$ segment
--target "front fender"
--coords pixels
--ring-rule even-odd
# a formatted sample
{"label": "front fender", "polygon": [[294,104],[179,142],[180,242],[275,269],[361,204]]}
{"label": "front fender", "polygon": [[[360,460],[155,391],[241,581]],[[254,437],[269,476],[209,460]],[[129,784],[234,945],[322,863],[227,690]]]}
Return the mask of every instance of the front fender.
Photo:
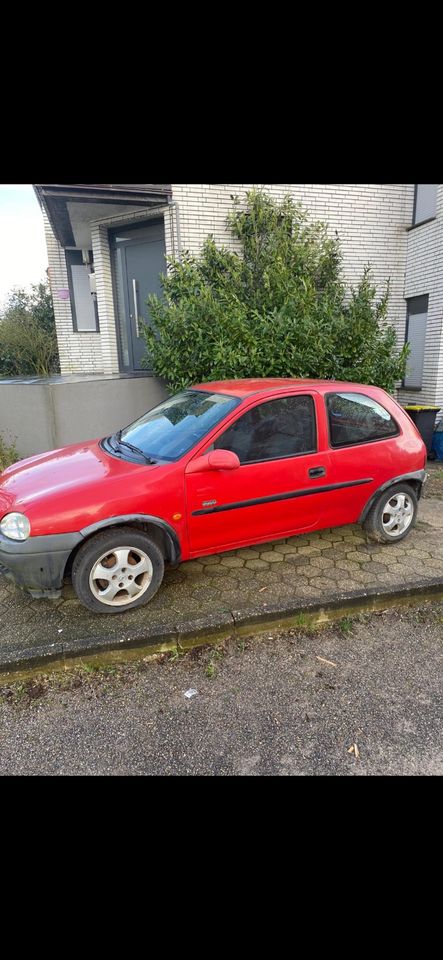
{"label": "front fender", "polygon": [[162,530],[165,535],[168,548],[168,554],[167,559],[171,565],[176,565],[180,563],[181,557],[181,549],[178,537],[174,529],[165,521],[155,516],[139,514],[130,514],[105,519],[82,529],[80,533],[85,540],[97,532],[105,529],[132,523],[139,523],[150,524],[155,526]]}

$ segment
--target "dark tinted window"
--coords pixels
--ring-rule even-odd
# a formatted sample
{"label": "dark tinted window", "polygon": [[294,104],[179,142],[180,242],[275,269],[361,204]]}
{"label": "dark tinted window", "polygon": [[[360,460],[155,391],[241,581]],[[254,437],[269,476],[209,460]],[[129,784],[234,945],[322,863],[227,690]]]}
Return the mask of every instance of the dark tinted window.
{"label": "dark tinted window", "polygon": [[247,463],[291,457],[316,450],[316,425],[313,398],[305,396],[295,396],[267,402],[255,407],[243,416],[216,441],[215,448],[229,450],[235,452],[242,463]]}
{"label": "dark tinted window", "polygon": [[409,344],[410,350],[404,382],[405,388],[422,389],[426,344],[429,296],[425,295],[408,299],[407,330],[406,340]]}
{"label": "dark tinted window", "polygon": [[139,448],[145,455],[155,459],[177,460],[198,442],[238,405],[239,401],[234,398],[215,393],[190,390],[176,396],[158,406],[133,424],[122,431],[122,439]]}
{"label": "dark tinted window", "polygon": [[355,393],[330,394],[327,399],[327,403],[329,418],[331,445],[337,447],[368,442],[395,436],[398,432],[398,426],[389,413],[379,404],[367,396]]}

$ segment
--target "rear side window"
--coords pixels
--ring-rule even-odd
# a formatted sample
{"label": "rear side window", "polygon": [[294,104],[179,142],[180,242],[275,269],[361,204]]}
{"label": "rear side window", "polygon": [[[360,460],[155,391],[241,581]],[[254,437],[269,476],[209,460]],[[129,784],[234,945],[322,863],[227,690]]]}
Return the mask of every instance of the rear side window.
{"label": "rear side window", "polygon": [[229,450],[237,454],[242,464],[288,458],[316,451],[316,419],[313,399],[309,396],[292,396],[260,404],[241,416],[215,443],[215,448]]}
{"label": "rear side window", "polygon": [[384,439],[395,436],[399,433],[398,425],[385,408],[368,396],[355,393],[337,393],[327,395],[327,405],[329,421],[330,438],[332,447],[341,447]]}

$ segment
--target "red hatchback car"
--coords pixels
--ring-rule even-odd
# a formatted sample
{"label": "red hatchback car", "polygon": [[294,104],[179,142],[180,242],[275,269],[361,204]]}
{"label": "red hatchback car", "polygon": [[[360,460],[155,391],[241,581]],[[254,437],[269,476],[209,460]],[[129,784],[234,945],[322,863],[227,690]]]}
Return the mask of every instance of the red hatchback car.
{"label": "red hatchback car", "polygon": [[405,411],[383,389],[347,383],[281,379],[209,383],[190,388],[166,401],[130,426],[102,440],[83,443],[24,460],[0,475],[0,562],[2,569],[35,597],[59,595],[64,577],[70,575],[79,600],[93,611],[117,614],[147,603],[160,588],[166,564],[174,566],[189,559],[329,527],[360,522],[373,537],[384,542],[399,542],[413,527],[425,478],[426,450],[423,441]]}

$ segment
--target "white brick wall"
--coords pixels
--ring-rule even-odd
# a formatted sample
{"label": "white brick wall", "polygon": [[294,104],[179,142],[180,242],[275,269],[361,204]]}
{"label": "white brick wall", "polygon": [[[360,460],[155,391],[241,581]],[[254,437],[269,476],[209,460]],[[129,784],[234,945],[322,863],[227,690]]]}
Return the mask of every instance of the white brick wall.
{"label": "white brick wall", "polygon": [[102,362],[102,373],[107,374],[119,373],[119,363],[112,279],[111,258],[107,228],[95,226],[92,229],[92,245],[97,287],[97,302],[99,318]]}
{"label": "white brick wall", "polygon": [[408,233],[407,250],[407,268],[405,288],[405,298],[429,294],[429,302],[426,345],[424,367],[424,388],[419,394],[415,391],[401,391],[402,402],[406,400],[413,403],[428,403],[443,406],[443,184],[439,184],[437,218],[433,221],[416,227]]}
{"label": "white brick wall", "polygon": [[102,373],[103,369],[101,338],[99,334],[89,333],[74,333],[70,300],[60,300],[59,291],[68,289],[68,279],[65,252],[56,239],[53,233],[45,212],[43,211],[46,241],[48,253],[50,285],[53,299],[59,350],[61,371],[64,376],[75,373]]}
{"label": "white brick wall", "polygon": [[307,208],[313,218],[328,223],[332,235],[336,230],[342,242],[344,275],[350,284],[357,283],[365,266],[371,262],[378,289],[382,292],[386,279],[391,278],[391,293],[389,320],[395,324],[400,344],[404,342],[406,319],[406,310],[404,300],[404,279],[406,267],[407,235],[406,228],[412,224],[414,184],[172,184],[173,198],[179,204],[180,214],[182,247],[197,253],[208,233],[213,233],[216,242],[234,246],[225,225],[227,215],[232,209],[231,195],[242,197],[254,187],[261,188],[279,200],[288,194]]}

